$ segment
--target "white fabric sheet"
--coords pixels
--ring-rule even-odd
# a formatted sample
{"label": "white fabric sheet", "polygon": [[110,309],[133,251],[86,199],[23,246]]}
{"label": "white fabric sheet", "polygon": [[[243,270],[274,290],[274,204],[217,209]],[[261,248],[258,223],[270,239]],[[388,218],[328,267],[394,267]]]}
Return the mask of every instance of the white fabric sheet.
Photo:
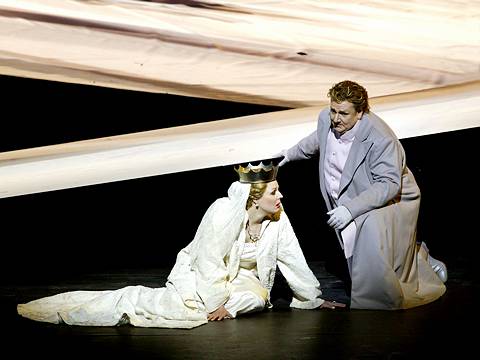
{"label": "white fabric sheet", "polygon": [[461,83],[480,79],[479,66],[480,56],[479,27],[480,2],[476,0],[436,0],[420,1],[380,0],[367,2],[358,0],[340,1],[214,1],[178,2],[115,0],[80,1],[68,0],[0,0],[0,73],[19,76],[128,89],[257,103],[297,107],[317,105],[325,101],[326,90],[339,80],[350,79],[362,83],[373,97],[395,94]]}

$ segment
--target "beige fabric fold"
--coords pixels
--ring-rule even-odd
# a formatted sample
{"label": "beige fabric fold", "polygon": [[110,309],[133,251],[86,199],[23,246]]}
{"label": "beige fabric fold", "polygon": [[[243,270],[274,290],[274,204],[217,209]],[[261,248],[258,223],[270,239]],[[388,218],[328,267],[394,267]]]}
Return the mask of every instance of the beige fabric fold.
{"label": "beige fabric fold", "polygon": [[153,2],[100,0],[92,1],[50,0],[0,0],[0,74],[154,92],[166,92],[182,95],[294,107],[318,105],[324,101],[324,94],[333,83],[346,79],[358,81],[368,88],[370,96],[375,97],[451,85],[479,79],[480,49],[478,21],[480,17],[480,1],[431,0],[427,2],[381,1],[370,2],[358,1],[219,1],[183,2],[157,1]]}

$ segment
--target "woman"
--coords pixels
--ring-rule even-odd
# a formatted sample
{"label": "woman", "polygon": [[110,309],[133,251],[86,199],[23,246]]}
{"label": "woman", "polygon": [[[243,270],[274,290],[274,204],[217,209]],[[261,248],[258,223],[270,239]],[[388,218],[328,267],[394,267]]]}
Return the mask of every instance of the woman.
{"label": "woman", "polygon": [[216,200],[206,212],[191,243],[179,252],[177,259],[164,288],[149,288],[142,286],[131,286],[112,291],[76,291],[59,294],[18,305],[17,310],[20,315],[34,320],[55,323],[63,322],[72,325],[107,326],[129,323],[135,326],[150,327],[190,328],[215,320],[221,320],[271,307],[269,296],[274,280],[277,265],[294,293],[290,307],[305,309],[345,307],[344,304],[326,301],[320,298],[321,292],[319,283],[307,264],[288,218],[280,205],[282,197],[276,179],[277,166],[272,161],[256,165],[238,166],[236,170],[241,180],[233,183],[228,190],[228,197]]}

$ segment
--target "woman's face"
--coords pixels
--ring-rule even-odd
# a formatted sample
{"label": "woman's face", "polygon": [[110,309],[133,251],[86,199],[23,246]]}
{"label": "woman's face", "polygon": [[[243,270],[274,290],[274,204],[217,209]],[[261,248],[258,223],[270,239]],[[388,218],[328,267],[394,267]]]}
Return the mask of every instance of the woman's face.
{"label": "woman's face", "polygon": [[281,200],[283,196],[279,191],[279,186],[277,181],[272,181],[267,184],[267,188],[262,196],[257,202],[259,209],[263,210],[266,214],[273,214],[277,212],[281,207]]}

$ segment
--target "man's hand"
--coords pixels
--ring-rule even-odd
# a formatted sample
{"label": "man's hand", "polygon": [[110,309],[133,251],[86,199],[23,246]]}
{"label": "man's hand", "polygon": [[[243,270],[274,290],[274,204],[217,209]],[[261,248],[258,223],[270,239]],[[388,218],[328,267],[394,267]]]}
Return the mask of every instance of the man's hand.
{"label": "man's hand", "polygon": [[228,312],[223,305],[219,307],[219,308],[212,312],[208,314],[207,319],[209,321],[220,321],[224,319],[228,319],[233,317],[228,313]]}
{"label": "man's hand", "polygon": [[272,156],[272,158],[283,157],[283,159],[279,162],[278,166],[280,167],[287,163],[288,161],[287,155],[287,151],[288,150],[284,149]]}
{"label": "man's hand", "polygon": [[351,222],[353,218],[348,209],[344,206],[340,206],[326,213],[331,216],[327,222],[327,224],[337,230],[341,230],[345,227]]}

